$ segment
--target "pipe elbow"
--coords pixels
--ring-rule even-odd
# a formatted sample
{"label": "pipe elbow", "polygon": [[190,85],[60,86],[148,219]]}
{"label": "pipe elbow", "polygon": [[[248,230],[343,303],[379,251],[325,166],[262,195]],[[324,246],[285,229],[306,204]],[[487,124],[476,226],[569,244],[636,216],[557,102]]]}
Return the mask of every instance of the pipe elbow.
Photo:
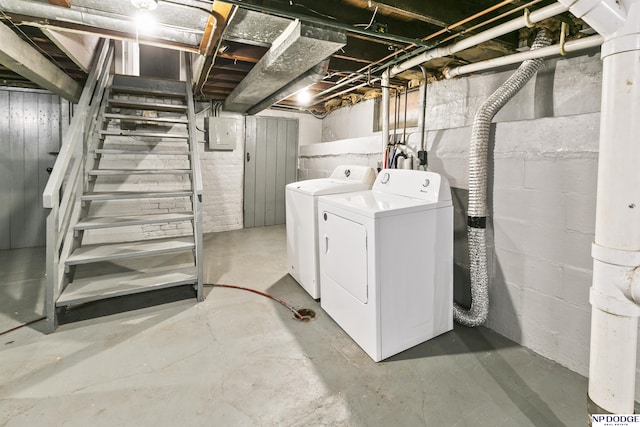
{"label": "pipe elbow", "polygon": [[616,32],[624,26],[626,21],[627,13],[626,9],[620,1],[612,0],[559,0],[560,3],[569,8],[572,14],[586,22],[601,35],[606,36],[610,35]]}

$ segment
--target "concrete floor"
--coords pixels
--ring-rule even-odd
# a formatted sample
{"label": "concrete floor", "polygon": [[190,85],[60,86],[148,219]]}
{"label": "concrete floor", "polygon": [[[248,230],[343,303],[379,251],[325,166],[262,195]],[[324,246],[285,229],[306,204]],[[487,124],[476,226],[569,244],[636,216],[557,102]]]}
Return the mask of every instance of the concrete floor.
{"label": "concrete floor", "polygon": [[[377,364],[372,361],[286,273],[285,231],[281,226],[206,235],[205,282],[238,284],[273,293],[298,308],[312,308],[318,317],[309,323],[300,323],[280,304],[247,291],[208,287],[206,301],[196,304],[189,289],[176,289],[81,306],[70,311],[54,335],[43,335],[43,321],[0,335],[0,426],[320,426],[584,426],[586,422],[586,379],[484,328],[469,329],[461,327]],[[0,251],[0,323],[5,329],[39,315],[42,309],[43,250]]]}

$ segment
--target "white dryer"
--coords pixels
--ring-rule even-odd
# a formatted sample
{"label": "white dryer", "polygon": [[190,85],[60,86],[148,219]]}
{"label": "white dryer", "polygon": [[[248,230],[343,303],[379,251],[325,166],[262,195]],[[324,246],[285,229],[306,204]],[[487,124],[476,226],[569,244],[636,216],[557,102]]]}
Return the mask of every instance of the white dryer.
{"label": "white dryer", "polygon": [[366,190],[370,189],[376,177],[374,169],[369,167],[344,165],[337,167],[329,178],[307,180],[288,184],[286,188],[286,225],[288,270],[292,277],[315,299],[320,298],[317,221],[317,199],[319,195],[335,194]]}
{"label": "white dryer", "polygon": [[453,209],[450,189],[446,178],[435,173],[423,171],[389,169],[380,172],[371,190],[353,193],[320,197],[318,202],[322,307],[354,340],[374,361],[382,360],[452,329],[453,325]]}

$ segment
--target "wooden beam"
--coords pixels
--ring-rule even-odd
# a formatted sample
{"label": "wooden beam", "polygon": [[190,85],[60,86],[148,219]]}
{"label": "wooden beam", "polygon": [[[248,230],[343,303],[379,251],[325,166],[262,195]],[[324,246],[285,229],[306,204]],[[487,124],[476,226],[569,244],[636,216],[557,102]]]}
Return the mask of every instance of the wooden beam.
{"label": "wooden beam", "polygon": [[43,28],[42,32],[61,50],[80,68],[84,71],[88,72],[93,58],[93,54],[97,47],[100,37],[87,34],[74,33],[57,31],[53,29]]}
{"label": "wooden beam", "polygon": [[82,87],[70,77],[29,44],[16,35],[9,27],[4,24],[0,23],[0,40],[4,41],[0,45],[0,64],[1,64],[40,86],[57,94],[66,99],[76,103],[78,102],[82,91]]}
{"label": "wooden beam", "polygon": [[216,49],[223,30],[226,26],[233,7],[232,5],[218,1],[214,1],[211,7],[212,16],[209,17],[199,48],[200,54],[205,56],[204,60],[200,62],[199,67],[195,70],[195,74],[193,79],[196,84],[194,90],[195,93],[202,91],[203,86],[208,78],[208,74],[215,59],[215,49]]}
{"label": "wooden beam", "polygon": [[49,4],[69,8],[71,7],[70,0],[49,0]]}
{"label": "wooden beam", "polygon": [[210,16],[205,27],[205,31],[202,38],[200,46],[200,53],[203,55],[208,55],[212,54],[214,49],[218,43],[219,38],[226,24],[233,7],[232,5],[218,1],[214,1],[211,8],[212,16]]}

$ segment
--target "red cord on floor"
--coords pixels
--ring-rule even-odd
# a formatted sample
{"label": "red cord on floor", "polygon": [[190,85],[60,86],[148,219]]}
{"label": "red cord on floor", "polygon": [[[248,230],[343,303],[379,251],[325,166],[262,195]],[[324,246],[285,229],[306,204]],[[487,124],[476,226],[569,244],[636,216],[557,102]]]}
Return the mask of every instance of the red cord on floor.
{"label": "red cord on floor", "polygon": [[18,325],[7,330],[2,331],[0,332],[0,336],[7,334],[21,328],[32,324],[40,321],[46,319],[46,316],[44,316]]}
{"label": "red cord on floor", "polygon": [[267,293],[254,289],[235,285],[227,284],[204,284],[204,286],[229,288],[243,290],[255,293],[269,298],[279,303],[284,306],[292,312],[297,320],[302,321],[306,321],[311,319],[311,317],[303,315],[297,310],[285,301],[271,295]]}

